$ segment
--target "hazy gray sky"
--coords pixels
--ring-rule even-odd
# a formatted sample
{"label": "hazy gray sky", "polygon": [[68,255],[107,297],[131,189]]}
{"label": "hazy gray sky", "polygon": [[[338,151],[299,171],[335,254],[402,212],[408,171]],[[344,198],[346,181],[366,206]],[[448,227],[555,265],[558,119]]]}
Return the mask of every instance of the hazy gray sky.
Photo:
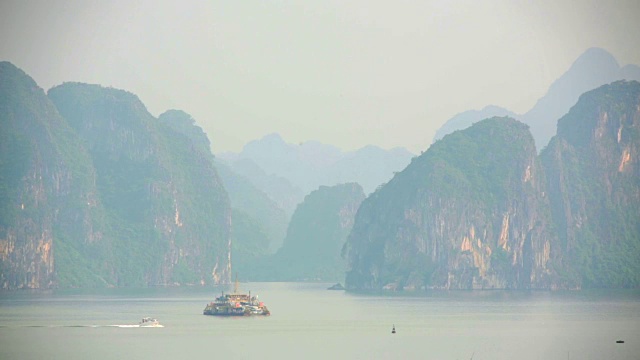
{"label": "hazy gray sky", "polygon": [[349,150],[372,144],[387,148],[403,146],[414,152],[427,149],[436,130],[454,114],[494,103],[519,113],[527,112],[554,81],[589,47],[601,47],[612,53],[621,65],[640,64],[640,1],[342,1],[147,1],[1,1],[0,8],[0,60],[8,60],[28,73],[46,90],[65,81],[79,81],[124,89],[137,94],[155,116],[174,107],[190,113],[210,137],[214,151],[238,151],[246,142],[277,131],[289,142],[316,140]]}

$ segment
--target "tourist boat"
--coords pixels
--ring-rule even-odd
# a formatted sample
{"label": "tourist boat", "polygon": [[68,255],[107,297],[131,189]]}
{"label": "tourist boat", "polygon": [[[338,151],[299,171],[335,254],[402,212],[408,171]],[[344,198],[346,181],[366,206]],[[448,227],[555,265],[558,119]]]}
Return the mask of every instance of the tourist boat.
{"label": "tourist boat", "polygon": [[247,316],[258,315],[267,316],[271,313],[263,302],[259,301],[258,296],[251,296],[251,292],[248,294],[242,294],[238,293],[238,284],[237,277],[233,294],[224,294],[224,291],[221,296],[216,297],[214,301],[207,304],[203,312],[204,315],[221,316]]}

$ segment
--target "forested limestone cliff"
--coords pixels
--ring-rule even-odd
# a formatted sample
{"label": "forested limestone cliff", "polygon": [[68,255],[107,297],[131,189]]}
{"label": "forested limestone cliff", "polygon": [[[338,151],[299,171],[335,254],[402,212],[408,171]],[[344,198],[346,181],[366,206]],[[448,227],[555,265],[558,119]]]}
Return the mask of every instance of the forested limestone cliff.
{"label": "forested limestone cliff", "polygon": [[27,74],[8,62],[1,62],[0,68],[0,286],[5,289],[30,288],[116,286],[145,286],[163,284],[229,283],[231,268],[231,212],[228,196],[217,174],[206,137],[187,113],[170,112],[158,119],[154,118],[135,95],[120,90],[85,84],[67,83],[49,90],[48,97]]}
{"label": "forested limestone cliff", "polygon": [[456,132],[435,143],[404,170],[366,199],[359,209],[353,229],[345,247],[350,269],[347,274],[346,283],[348,289],[408,289],[431,288],[454,289],[483,289],[502,288],[517,289],[550,287],[552,278],[551,254],[554,238],[550,228],[550,215],[543,173],[537,157],[534,141],[526,125],[509,118],[492,118],[480,122],[465,130]]}
{"label": "forested limestone cliff", "polygon": [[67,244],[75,238],[80,239],[93,249],[102,247],[102,226],[97,218],[101,211],[96,199],[95,174],[88,154],[78,141],[74,133],[42,90],[27,74],[8,62],[0,62],[0,288],[44,288],[53,286],[57,283],[56,269],[66,267],[55,254],[68,258]]}
{"label": "forested limestone cliff", "polygon": [[504,118],[495,118],[482,121],[465,130],[452,133],[436,143],[391,180],[363,202],[346,246],[350,266],[346,280],[347,288],[372,290],[387,289],[441,288],[449,289],[502,288],[572,289],[640,286],[640,103],[640,82],[618,81],[583,94],[569,112],[558,121],[558,133],[538,157],[526,125]]}
{"label": "forested limestone cliff", "polygon": [[190,116],[178,116],[168,113],[159,120],[153,117],[135,95],[121,90],[79,83],[66,83],[49,90],[48,94],[62,115],[71,126],[89,153],[97,175],[96,182],[100,201],[106,210],[105,220],[108,225],[104,234],[109,237],[112,267],[109,282],[115,285],[197,284],[229,282],[230,278],[230,235],[231,215],[228,197],[217,175],[208,143],[201,129],[196,128]]}
{"label": "forested limestone cliff", "polygon": [[640,82],[619,81],[583,94],[570,112],[559,120],[557,134],[541,155],[548,177],[548,188],[564,261],[560,273],[566,287],[640,287]]}

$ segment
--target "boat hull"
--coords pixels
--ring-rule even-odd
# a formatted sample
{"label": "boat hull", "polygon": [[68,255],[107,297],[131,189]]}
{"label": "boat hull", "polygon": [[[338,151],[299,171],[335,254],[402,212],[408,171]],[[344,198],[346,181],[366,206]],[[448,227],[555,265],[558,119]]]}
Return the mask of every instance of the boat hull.
{"label": "boat hull", "polygon": [[217,306],[208,305],[203,311],[203,315],[228,317],[229,316],[269,316],[270,314],[269,310],[264,307],[259,311],[253,311],[248,308],[244,308]]}

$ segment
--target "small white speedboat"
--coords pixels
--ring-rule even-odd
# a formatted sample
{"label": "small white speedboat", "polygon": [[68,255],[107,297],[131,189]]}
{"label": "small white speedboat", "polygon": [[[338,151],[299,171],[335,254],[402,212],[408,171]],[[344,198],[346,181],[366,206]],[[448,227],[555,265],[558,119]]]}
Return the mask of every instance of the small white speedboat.
{"label": "small white speedboat", "polygon": [[163,327],[163,325],[161,325],[157,319],[149,317],[145,317],[144,319],[143,317],[139,324],[139,327]]}

